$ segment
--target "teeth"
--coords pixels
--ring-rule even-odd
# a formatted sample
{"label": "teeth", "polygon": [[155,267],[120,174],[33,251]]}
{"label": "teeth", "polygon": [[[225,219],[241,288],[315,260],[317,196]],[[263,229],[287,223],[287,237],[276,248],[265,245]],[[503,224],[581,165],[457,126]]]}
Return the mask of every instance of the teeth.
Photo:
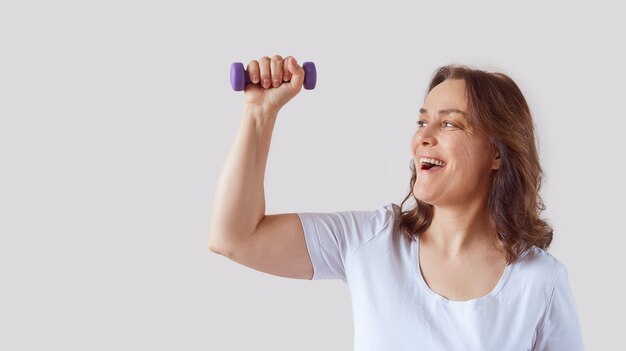
{"label": "teeth", "polygon": [[428,163],[433,164],[439,166],[443,166],[446,164],[442,161],[436,160],[437,159],[427,158],[419,158],[419,162],[422,163]]}

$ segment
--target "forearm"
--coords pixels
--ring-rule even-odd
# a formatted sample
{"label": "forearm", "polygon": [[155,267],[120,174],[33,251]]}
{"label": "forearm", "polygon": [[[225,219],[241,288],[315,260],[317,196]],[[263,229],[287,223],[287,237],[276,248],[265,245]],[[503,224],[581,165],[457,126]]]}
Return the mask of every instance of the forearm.
{"label": "forearm", "polygon": [[236,135],[234,143],[228,155],[220,173],[213,203],[210,227],[209,242],[209,248],[220,250],[230,250],[252,233],[265,214],[264,176],[270,145],[273,130],[277,116],[277,112],[271,111],[262,111],[244,104],[240,127]]}

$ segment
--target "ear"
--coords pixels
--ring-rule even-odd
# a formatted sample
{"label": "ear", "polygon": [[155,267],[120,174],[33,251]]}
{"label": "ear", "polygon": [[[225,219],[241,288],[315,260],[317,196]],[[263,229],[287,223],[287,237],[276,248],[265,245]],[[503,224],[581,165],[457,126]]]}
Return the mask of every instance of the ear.
{"label": "ear", "polygon": [[496,148],[495,151],[495,156],[492,162],[492,170],[496,170],[500,168],[501,160],[499,151]]}

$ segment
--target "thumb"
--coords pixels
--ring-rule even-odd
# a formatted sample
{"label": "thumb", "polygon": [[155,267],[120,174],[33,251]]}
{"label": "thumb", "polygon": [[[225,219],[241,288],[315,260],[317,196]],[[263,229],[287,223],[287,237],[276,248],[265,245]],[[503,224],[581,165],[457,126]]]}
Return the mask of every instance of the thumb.
{"label": "thumb", "polygon": [[291,57],[290,61],[288,64],[288,68],[291,74],[292,74],[292,78],[290,80],[291,87],[297,90],[300,90],[303,84],[304,80],[305,73],[303,68],[298,64],[295,58]]}

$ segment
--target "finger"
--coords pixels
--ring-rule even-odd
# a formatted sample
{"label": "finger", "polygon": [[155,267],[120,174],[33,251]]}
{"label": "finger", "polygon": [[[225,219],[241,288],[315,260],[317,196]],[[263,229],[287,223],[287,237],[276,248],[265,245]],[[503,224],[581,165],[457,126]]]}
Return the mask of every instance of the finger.
{"label": "finger", "polygon": [[249,63],[246,70],[248,73],[249,78],[250,76],[250,80],[253,84],[257,84],[259,82],[260,78],[259,64],[257,60],[253,60],[249,62]]}
{"label": "finger", "polygon": [[260,75],[261,85],[265,88],[270,88],[271,84],[270,58],[267,56],[263,56],[259,61]]}
{"label": "finger", "polygon": [[293,88],[299,91],[303,85],[305,73],[303,68],[297,63],[296,59],[292,57],[289,61],[288,67],[290,72],[292,76],[290,80],[290,84],[291,84]]}
{"label": "finger", "polygon": [[283,75],[283,80],[284,82],[288,82],[291,78],[292,74],[291,73],[288,66],[289,62],[292,58],[292,56],[288,56],[284,58]]}
{"label": "finger", "polygon": [[280,86],[283,80],[283,68],[284,62],[283,58],[279,55],[274,55],[271,60],[271,65],[270,63],[271,71],[271,75],[273,87],[277,87]]}

